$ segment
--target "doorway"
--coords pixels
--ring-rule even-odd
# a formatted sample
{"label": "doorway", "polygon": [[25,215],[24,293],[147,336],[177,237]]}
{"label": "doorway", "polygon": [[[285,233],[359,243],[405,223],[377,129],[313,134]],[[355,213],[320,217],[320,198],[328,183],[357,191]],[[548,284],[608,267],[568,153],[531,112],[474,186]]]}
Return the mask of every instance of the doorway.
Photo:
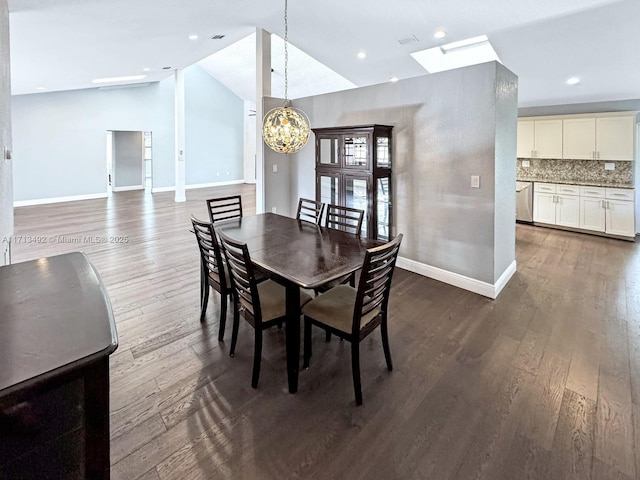
{"label": "doorway", "polygon": [[107,158],[107,193],[132,190],[145,190],[150,192],[152,187],[152,133],[144,131],[123,131],[111,130],[106,132]]}

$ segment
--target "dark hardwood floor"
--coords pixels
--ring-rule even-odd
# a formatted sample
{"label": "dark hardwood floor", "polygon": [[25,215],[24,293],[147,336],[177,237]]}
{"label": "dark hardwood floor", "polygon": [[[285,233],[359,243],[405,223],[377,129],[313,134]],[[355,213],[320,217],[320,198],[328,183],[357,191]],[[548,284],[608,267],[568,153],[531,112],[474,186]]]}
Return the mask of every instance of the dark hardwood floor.
{"label": "dark hardwood floor", "polygon": [[313,367],[301,372],[298,394],[287,394],[284,330],[265,331],[260,386],[256,391],[250,387],[253,333],[242,323],[235,358],[229,358],[230,327],[222,344],[217,341],[219,296],[212,291],[205,326],[199,323],[199,260],[195,238],[189,231],[189,213],[207,219],[205,198],[241,192],[246,214],[255,213],[255,187],[241,186],[187,191],[188,202],[175,204],[172,193],[123,192],[106,199],[17,208],[14,262],[76,250],[85,250],[103,277],[116,313],[120,346],[111,359],[111,393],[112,477],[116,479],[399,479],[635,479],[640,475],[640,252],[638,244],[586,235],[527,226],[517,226],[517,272],[498,298],[494,301],[397,268],[390,300],[390,341],[395,371],[387,372],[379,335],[370,335],[360,349],[364,405],[356,408],[352,389],[349,344],[335,340],[325,344],[323,332],[315,329]]}

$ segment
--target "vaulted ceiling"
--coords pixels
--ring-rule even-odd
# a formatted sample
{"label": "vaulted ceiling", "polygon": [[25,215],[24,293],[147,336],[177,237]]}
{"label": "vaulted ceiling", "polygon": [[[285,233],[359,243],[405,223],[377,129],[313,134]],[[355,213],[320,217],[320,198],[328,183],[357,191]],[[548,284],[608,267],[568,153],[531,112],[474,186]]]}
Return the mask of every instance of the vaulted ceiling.
{"label": "vaulted ceiling", "polygon": [[[289,0],[289,42],[304,54],[290,60],[291,97],[304,96],[309,83],[336,84],[335,88],[361,86],[427,74],[409,53],[482,34],[487,35],[503,64],[519,76],[519,106],[531,106],[640,98],[640,50],[637,43],[640,0],[488,0],[471,2],[467,0],[367,0],[333,0],[313,1]],[[182,69],[230,46],[254,33],[257,27],[284,37],[284,0],[9,0],[11,39],[12,94],[54,91],[96,87],[91,79],[141,74],[147,75],[141,82],[159,81],[171,75],[171,69]],[[252,49],[240,48],[242,42],[227,53],[221,53],[202,64],[209,72],[225,72],[225,84],[252,83]],[[434,32],[442,28],[449,34],[443,39],[434,39]],[[571,87],[564,82],[574,75],[582,81]],[[362,50],[368,55],[362,60],[355,55]],[[336,74],[323,70],[312,62],[317,62]],[[225,36],[220,40],[209,39],[216,34]],[[199,35],[197,40],[188,39],[188,35]]]}

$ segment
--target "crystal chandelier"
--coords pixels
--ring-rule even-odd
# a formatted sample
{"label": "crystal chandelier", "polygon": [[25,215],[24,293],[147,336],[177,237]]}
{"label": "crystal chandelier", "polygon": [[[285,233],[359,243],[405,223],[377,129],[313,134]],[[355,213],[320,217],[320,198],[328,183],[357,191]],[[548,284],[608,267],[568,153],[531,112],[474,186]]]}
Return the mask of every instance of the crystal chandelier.
{"label": "crystal chandelier", "polygon": [[284,105],[271,110],[264,116],[262,133],[264,141],[271,149],[278,153],[295,153],[305,146],[310,136],[310,132],[309,121],[305,113],[298,109],[289,106],[288,93],[288,33],[287,0],[285,0],[284,19],[285,28],[284,33]]}

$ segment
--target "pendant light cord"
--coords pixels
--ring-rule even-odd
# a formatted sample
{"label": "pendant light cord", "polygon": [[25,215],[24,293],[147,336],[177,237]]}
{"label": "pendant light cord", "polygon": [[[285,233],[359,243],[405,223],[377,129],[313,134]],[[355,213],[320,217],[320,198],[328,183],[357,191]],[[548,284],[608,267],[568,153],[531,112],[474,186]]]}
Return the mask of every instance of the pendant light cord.
{"label": "pendant light cord", "polygon": [[284,17],[284,73],[284,92],[285,106],[287,106],[288,100],[288,0],[285,0]]}

